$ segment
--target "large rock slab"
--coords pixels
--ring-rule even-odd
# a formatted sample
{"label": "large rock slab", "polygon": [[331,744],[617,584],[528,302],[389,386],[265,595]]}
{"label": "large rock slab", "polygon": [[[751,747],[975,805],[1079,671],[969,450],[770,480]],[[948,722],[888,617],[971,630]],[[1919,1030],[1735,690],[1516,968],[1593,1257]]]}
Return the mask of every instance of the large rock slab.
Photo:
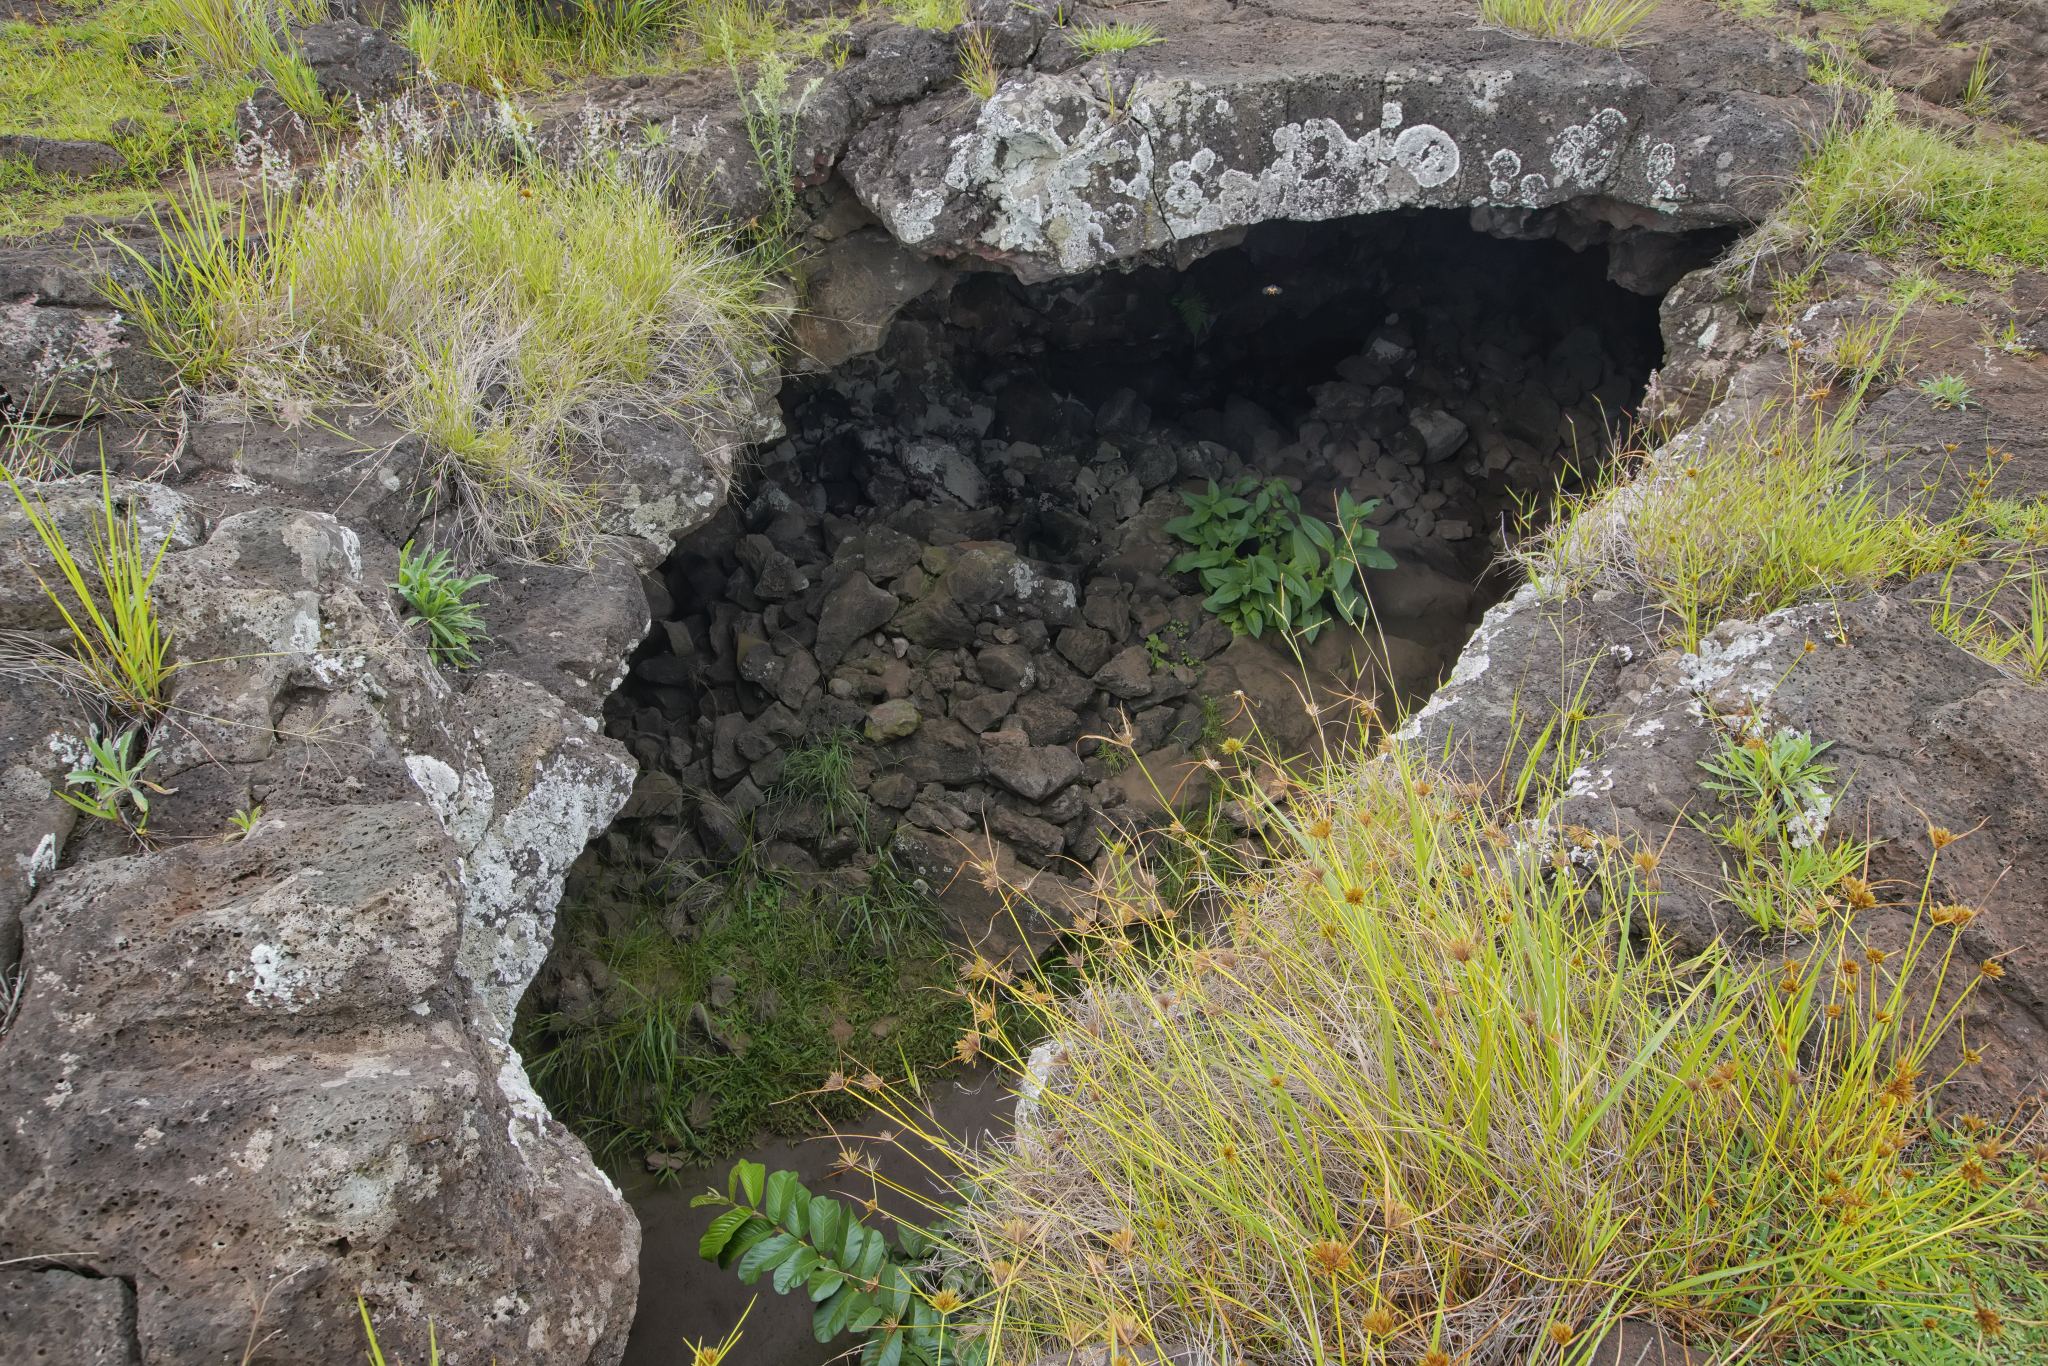
{"label": "large rock slab", "polygon": [[1267,219],[1319,220],[1417,206],[1472,208],[1480,225],[1514,235],[1533,213],[1574,203],[1613,228],[1669,231],[1753,220],[1774,202],[1804,149],[1796,123],[1808,120],[1804,56],[1699,4],[1673,0],[1643,31],[1644,45],[1616,53],[1532,40],[1470,25],[1470,16],[1428,4],[1227,7],[1212,0],[1168,0],[1145,11],[1163,43],[1072,67],[1041,50],[1037,69],[1010,74],[986,104],[943,92],[871,120],[853,136],[842,169],[862,200],[902,243],[925,255],[996,259],[1030,282],[1144,256],[1185,261]]}
{"label": "large rock slab", "polygon": [[132,1286],[143,1361],[238,1360],[249,1329],[248,1281],[266,1283],[270,1359],[327,1360],[360,1335],[353,1295],[402,1314],[383,1344],[423,1358],[424,1317],[466,1356],[581,1361],[615,1352],[627,1326],[636,1231],[605,1180],[473,1028],[471,996],[454,972],[466,911],[451,840],[423,801],[268,818],[239,844],[196,844],[68,869],[29,909],[27,995],[0,1062],[0,1100],[15,1118],[0,1135],[0,1259],[58,1250]]}

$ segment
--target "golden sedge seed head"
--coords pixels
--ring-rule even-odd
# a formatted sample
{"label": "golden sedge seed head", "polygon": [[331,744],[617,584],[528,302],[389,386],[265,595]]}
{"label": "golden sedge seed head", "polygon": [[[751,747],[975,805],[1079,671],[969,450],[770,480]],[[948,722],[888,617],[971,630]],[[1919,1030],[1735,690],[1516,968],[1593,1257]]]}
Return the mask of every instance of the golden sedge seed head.
{"label": "golden sedge seed head", "polygon": [[930,1304],[935,1311],[942,1315],[950,1314],[963,1307],[965,1301],[957,1292],[950,1288],[943,1288],[930,1298]]}
{"label": "golden sedge seed head", "polygon": [[1450,940],[1446,946],[1446,951],[1451,958],[1460,963],[1467,963],[1475,956],[1476,946],[1469,937],[1459,936]]}
{"label": "golden sedge seed head", "polygon": [[1547,1329],[1547,1335],[1552,1342],[1561,1347],[1569,1345],[1575,1338],[1575,1330],[1569,1325],[1562,1322],[1552,1322]]}
{"label": "golden sedge seed head", "polygon": [[1930,842],[1935,849],[1941,849],[1954,842],[1958,838],[1949,828],[1938,826],[1930,826],[1928,832]]}
{"label": "golden sedge seed head", "polygon": [[1391,1335],[1396,1326],[1395,1316],[1384,1306],[1375,1306],[1362,1317],[1361,1324],[1368,1332],[1377,1337],[1385,1337]]}
{"label": "golden sedge seed head", "polygon": [[1363,889],[1353,886],[1346,889],[1344,896],[1347,903],[1353,905],[1362,905],[1364,898]]}
{"label": "golden sedge seed head", "polygon": [[1317,1270],[1324,1274],[1335,1274],[1347,1268],[1352,1262],[1350,1250],[1346,1244],[1335,1240],[1322,1240],[1310,1245],[1308,1249],[1308,1259]]}
{"label": "golden sedge seed head", "polygon": [[1986,979],[1995,980],[2003,978],[2006,974],[2006,970],[2000,962],[1995,959],[1987,959],[1979,964],[1980,975]]}
{"label": "golden sedge seed head", "polygon": [[1321,818],[1312,823],[1309,827],[1308,832],[1311,837],[1319,839],[1327,838],[1332,833],[1332,824],[1327,818]]}

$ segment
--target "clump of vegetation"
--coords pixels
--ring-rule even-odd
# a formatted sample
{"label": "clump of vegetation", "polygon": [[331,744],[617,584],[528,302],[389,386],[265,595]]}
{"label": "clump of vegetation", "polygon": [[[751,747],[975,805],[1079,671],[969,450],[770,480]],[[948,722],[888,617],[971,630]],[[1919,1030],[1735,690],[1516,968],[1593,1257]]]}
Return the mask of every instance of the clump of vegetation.
{"label": "clump of vegetation", "polygon": [[464,601],[468,593],[496,579],[489,574],[461,575],[453,568],[451,551],[443,550],[415,558],[411,541],[401,548],[397,581],[391,584],[429,633],[429,649],[437,661],[462,666],[476,662],[476,642],[489,640],[478,605]]}
{"label": "clump of vegetation", "polygon": [[[970,1016],[953,987],[947,950],[925,910],[902,914],[913,900],[882,864],[866,891],[807,891],[789,880],[745,864],[729,874],[673,887],[657,881],[625,900],[568,904],[557,932],[583,963],[591,996],[521,1018],[518,1042],[536,1086],[552,1109],[604,1156],[627,1156],[653,1150],[703,1159],[744,1149],[761,1130],[798,1136],[857,1119],[881,1080],[923,1074],[949,1060]],[[849,940],[840,927],[864,899],[866,917],[902,916],[889,935]]]}
{"label": "clump of vegetation", "polygon": [[372,141],[361,154],[302,195],[265,204],[267,250],[216,241],[217,225],[234,217],[200,185],[161,223],[171,262],[156,273],[155,300],[135,312],[154,345],[181,369],[290,424],[336,401],[375,404],[424,437],[445,463],[440,495],[487,551],[539,558],[581,556],[593,532],[590,487],[603,480],[595,439],[608,419],[628,409],[716,423],[741,387],[732,377],[763,340],[757,305],[764,269],[723,236],[676,221],[655,192],[620,174],[554,172],[535,166],[513,176],[468,161],[438,162],[424,146],[391,147]]}
{"label": "clump of vegetation", "polygon": [[1537,38],[1557,39],[1597,48],[1615,48],[1627,45],[1633,32],[1655,11],[1659,0],[1482,0],[1480,11],[1481,22]]}
{"label": "clump of vegetation", "polygon": [[1248,476],[1224,488],[1211,480],[1207,494],[1183,493],[1190,513],[1167,523],[1165,530],[1196,549],[1175,558],[1169,572],[1199,571],[1207,597],[1202,604],[1238,633],[1260,637],[1270,628],[1312,640],[1331,619],[1323,604],[1326,596],[1344,621],[1360,624],[1370,611],[1356,576],[1361,567],[1392,568],[1396,562],[1378,547],[1378,531],[1364,519],[1379,502],[1354,503],[1347,491],[1339,494],[1337,529],[1301,511],[1299,501],[1284,482]]}
{"label": "clump of vegetation", "polygon": [[1920,383],[1919,388],[1937,410],[1964,409],[1973,406],[1972,391],[1962,376],[1950,374],[1931,378]]}
{"label": "clump of vegetation", "polygon": [[0,646],[0,671],[45,678],[118,716],[145,721],[161,712],[164,685],[175,667],[168,659],[170,636],[161,624],[150,593],[173,534],[169,529],[153,549],[143,535],[132,507],[116,507],[110,479],[102,468],[99,504],[86,527],[87,552],[83,561],[48,504],[23,487],[12,470],[0,465],[0,474],[58,570],[63,592],[38,576],[38,585],[65,625],[62,646],[13,632]]}
{"label": "clump of vegetation", "polygon": [[1871,847],[1853,841],[1828,838],[1828,822],[1839,795],[1829,783],[1835,766],[1818,761],[1828,744],[1816,744],[1809,733],[1786,729],[1764,734],[1752,718],[1739,718],[1714,754],[1699,762],[1709,777],[1701,784],[1730,811],[1719,820],[1695,819],[1694,823],[1738,857],[1737,867],[1724,871],[1724,894],[1760,931],[1791,929],[1812,934],[1828,912],[1843,904],[1830,889],[1847,888],[1865,868]]}
{"label": "clump of vegetation", "polygon": [[[1637,1315],[1761,1354],[1988,1341],[2009,1329],[2012,1305],[2041,1302],[2039,1172],[2015,1139],[1974,1116],[1935,1116],[1935,1048],[1952,1037],[1976,987],[2003,969],[1968,955],[1959,932],[1975,911],[1934,901],[1927,887],[1880,888],[1843,878],[1841,903],[1778,961],[1746,965],[1721,949],[1682,961],[1656,925],[1657,855],[1557,821],[1576,753],[1536,761],[1500,806],[1393,749],[1376,760],[1299,779],[1285,805],[1246,790],[1274,859],[1243,878],[1214,877],[1226,852],[1196,842],[1187,853],[1221,928],[1206,933],[1132,863],[1101,910],[1077,925],[1081,984],[1058,1000],[1032,977],[977,971],[983,1048],[1017,1068],[1020,1119],[1013,1142],[959,1150],[961,1207],[917,1290],[946,1301],[988,1360],[1031,1360],[1093,1341],[1159,1348],[1218,1343],[1237,1361],[1560,1362],[1588,1349],[1617,1317]],[[1886,897],[1911,928],[1883,930],[1864,913]]]}
{"label": "clump of vegetation", "polygon": [[1143,22],[1116,21],[1078,26],[1069,30],[1069,38],[1078,51],[1088,57],[1102,56],[1160,44],[1165,42],[1153,25]]}
{"label": "clump of vegetation", "polygon": [[146,836],[151,794],[168,795],[174,792],[142,777],[160,753],[151,747],[138,756],[134,753],[143,738],[140,726],[124,729],[119,735],[103,739],[96,734],[87,738],[88,761],[66,775],[66,788],[83,788],[83,794],[61,789],[55,793],[65,802],[86,815],[123,826],[138,837]]}
{"label": "clump of vegetation", "polygon": [[1870,108],[1859,124],[1838,124],[1819,142],[1777,218],[1748,247],[1759,254],[1790,241],[1816,259],[1830,251],[1852,248],[1883,257],[1925,250],[1947,267],[2007,275],[2015,267],[2048,264],[2048,147],[2020,138],[1960,144],[1939,131],[1906,121],[1897,114],[1896,94],[1888,89],[1870,93]]}
{"label": "clump of vegetation", "polygon": [[896,1245],[862,1222],[860,1209],[827,1195],[810,1196],[793,1170],[768,1173],[762,1163],[742,1162],[733,1167],[723,1196],[714,1190],[693,1199],[693,1206],[725,1206],[700,1241],[700,1255],[736,1272],[743,1283],[752,1285],[766,1274],[778,1295],[801,1289],[813,1303],[813,1336],[827,1343],[846,1330],[869,1335],[860,1357],[861,1365],[982,1366],[987,1360],[987,1342],[967,1329],[969,1291],[959,1270],[930,1265],[943,1257],[943,1226],[929,1231],[903,1220],[895,1220]]}
{"label": "clump of vegetation", "polygon": [[963,85],[979,99],[986,101],[992,98],[1000,85],[1001,71],[995,60],[993,37],[986,28],[973,30],[959,44],[960,79]]}
{"label": "clump of vegetation", "polygon": [[1865,451],[1854,427],[1859,405],[1853,399],[1829,414],[1821,402],[1828,390],[1804,390],[1795,376],[1794,395],[1744,420],[1702,427],[1634,466],[1619,460],[1602,484],[1577,500],[1522,555],[1534,579],[1561,590],[1607,587],[1648,596],[1669,614],[1675,639],[1690,651],[1716,623],[1730,616],[1757,617],[1823,593],[1859,590],[1959,564],[1970,550],[1970,530],[1962,519],[1932,520],[1916,505],[1893,507],[1871,480]]}
{"label": "clump of vegetation", "polygon": [[0,127],[54,139],[104,142],[119,153],[120,161],[80,178],[45,176],[22,160],[0,160],[0,233],[21,234],[51,227],[66,213],[130,214],[142,209],[155,197],[157,181],[189,155],[212,159],[226,156],[233,143],[234,109],[254,91],[250,63],[228,68],[207,61],[202,35],[192,31],[183,6],[205,7],[202,0],[115,0],[43,22],[15,19],[0,27]]}

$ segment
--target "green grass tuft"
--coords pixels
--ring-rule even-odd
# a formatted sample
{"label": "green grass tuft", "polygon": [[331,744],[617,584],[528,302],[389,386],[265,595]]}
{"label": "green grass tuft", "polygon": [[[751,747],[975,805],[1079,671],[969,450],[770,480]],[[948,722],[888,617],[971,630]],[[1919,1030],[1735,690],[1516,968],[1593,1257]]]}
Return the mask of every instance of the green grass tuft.
{"label": "green grass tuft", "polygon": [[757,305],[764,269],[722,235],[678,221],[655,192],[620,174],[505,173],[466,161],[441,166],[415,146],[401,156],[371,140],[352,162],[294,199],[266,203],[267,251],[217,245],[215,225],[233,216],[225,205],[195,191],[162,224],[175,261],[152,302],[137,297],[135,315],[155,345],[193,381],[233,390],[240,400],[293,422],[336,400],[377,404],[427,440],[457,478],[443,502],[488,552],[543,558],[580,558],[594,532],[594,490],[606,479],[592,440],[605,421],[629,409],[717,423],[731,400],[738,366],[764,343]]}
{"label": "green grass tuft", "polygon": [[2022,139],[1961,145],[1937,131],[1911,124],[1898,117],[1894,91],[1873,93],[1871,109],[1859,125],[1834,127],[1815,150],[1774,224],[1755,239],[1756,252],[1790,240],[1814,259],[1832,250],[1851,248],[1889,257],[1916,250],[1928,251],[1946,267],[2007,275],[2015,267],[2048,265],[2048,147]]}
{"label": "green grass tuft", "polygon": [[1531,37],[1562,40],[1592,47],[1613,48],[1627,45],[1634,30],[1654,12],[1660,0],[1481,0],[1480,15],[1482,23],[1502,27]]}
{"label": "green grass tuft", "polygon": [[1165,41],[1150,23],[1117,21],[1086,25],[1070,30],[1071,40],[1078,51],[1090,58],[1160,44]]}
{"label": "green grass tuft", "polygon": [[[664,899],[656,887],[623,904],[567,906],[557,934],[600,964],[605,979],[592,1012],[577,1019],[561,1013],[523,1016],[518,1040],[536,1086],[557,1114],[605,1156],[624,1156],[655,1147],[709,1159],[744,1149],[759,1131],[803,1136],[863,1114],[861,1078],[869,1073],[898,1082],[943,1064],[971,1019],[953,984],[944,943],[924,923],[906,922],[888,952],[840,933],[852,898],[803,892],[779,878],[743,871],[728,881],[702,882]],[[745,1039],[744,1053],[711,1042],[692,1015],[699,1004],[728,1040]],[[693,922],[672,933],[663,922],[686,897]],[[713,1007],[713,980],[732,978],[732,1004]],[[907,895],[876,887],[864,895],[882,900]],[[878,868],[876,882],[894,880]]]}

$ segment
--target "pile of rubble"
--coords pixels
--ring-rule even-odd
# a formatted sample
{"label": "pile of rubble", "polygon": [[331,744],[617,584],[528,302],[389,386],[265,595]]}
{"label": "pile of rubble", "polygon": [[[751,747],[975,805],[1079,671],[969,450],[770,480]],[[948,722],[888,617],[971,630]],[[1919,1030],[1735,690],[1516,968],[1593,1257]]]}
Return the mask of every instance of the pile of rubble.
{"label": "pile of rubble", "polygon": [[[570,892],[604,871],[725,862],[756,840],[768,862],[795,875],[859,885],[885,851],[938,897],[966,938],[991,945],[1012,934],[972,864],[997,868],[1051,909],[1116,826],[1159,822],[1208,800],[1211,749],[1231,734],[1292,756],[1355,736],[1359,704],[1386,714],[1432,689],[1505,579],[1479,589],[1516,505],[1604,456],[1606,420],[1635,399],[1653,353],[1547,304],[1547,292],[1470,269],[1438,278],[1433,298],[1389,281],[1388,225],[1370,223],[1372,267],[1355,270],[1360,235],[1336,232],[1282,257],[1251,250],[1181,277],[1144,271],[1030,288],[988,273],[953,276],[902,311],[878,351],[784,388],[788,439],[760,453],[746,494],[680,543],[649,591],[658,625],[607,708],[608,732],[631,748],[643,773],[619,824],[588,855]],[[1237,638],[1205,608],[1195,575],[1169,571],[1184,545],[1164,528],[1187,510],[1181,494],[1247,476],[1281,480],[1326,521],[1339,491],[1380,502],[1369,518],[1399,566],[1365,575],[1376,613],[1365,632],[1334,624],[1297,656],[1285,640]],[[834,739],[853,745],[857,819],[828,819],[822,798],[785,775],[792,754]],[[1122,382],[1090,404],[1091,356],[1120,353]],[[1188,291],[1199,286],[1227,306],[1206,323],[1189,324]],[[1334,327],[1350,343],[1304,363],[1300,349]],[[1494,252],[1528,248],[1471,238]]]}

